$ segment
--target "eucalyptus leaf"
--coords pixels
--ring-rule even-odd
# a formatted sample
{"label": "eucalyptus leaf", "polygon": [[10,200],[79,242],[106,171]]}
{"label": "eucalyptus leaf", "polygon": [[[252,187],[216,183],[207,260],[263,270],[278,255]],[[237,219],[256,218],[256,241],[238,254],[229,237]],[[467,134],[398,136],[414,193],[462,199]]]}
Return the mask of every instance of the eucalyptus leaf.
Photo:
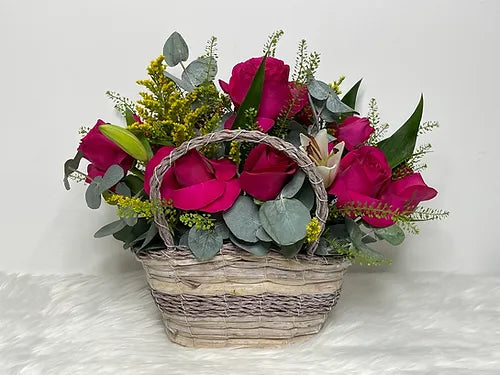
{"label": "eucalyptus leaf", "polygon": [[106,236],[111,235],[119,231],[124,228],[126,225],[121,219],[112,222],[100,228],[94,235],[95,238],[101,238]]}
{"label": "eucalyptus leaf", "polygon": [[140,249],[144,249],[148,244],[150,244],[153,239],[154,239],[158,232],[158,229],[154,221],[152,221],[144,239],[144,241],[141,246]]}
{"label": "eucalyptus leaf", "polygon": [[286,258],[292,258],[296,256],[300,251],[303,245],[304,241],[305,240],[301,240],[296,243],[291,245],[285,246],[281,246],[280,250],[280,254],[281,254]]}
{"label": "eucalyptus leaf", "polygon": [[102,178],[102,180],[99,185],[100,193],[103,193],[104,191],[109,189],[118,183],[124,176],[124,172],[123,168],[118,165],[114,164],[109,167]]}
{"label": "eucalyptus leaf", "polygon": [[123,181],[129,188],[131,192],[131,195],[137,195],[144,187],[144,181],[140,178],[134,175],[127,175],[123,180]]}
{"label": "eucalyptus leaf", "polygon": [[86,202],[88,207],[92,209],[97,209],[100,207],[101,203],[101,193],[99,181],[102,180],[102,177],[98,176],[88,185],[85,195]]}
{"label": "eucalyptus leaf", "polygon": [[261,207],[259,211],[260,220],[264,229],[275,242],[282,246],[292,245],[303,239],[306,234],[306,225],[310,222],[311,218],[309,210],[303,203],[296,199],[283,198],[265,202]]}
{"label": "eucalyptus leaf", "polygon": [[230,235],[230,232],[227,226],[224,222],[220,221],[217,221],[215,224],[215,231],[224,239],[228,239]]}
{"label": "eucalyptus leaf", "polygon": [[245,113],[248,110],[252,108],[258,110],[260,105],[264,81],[265,66],[266,62],[266,57],[264,56],[254,77],[251,84],[249,89],[243,101],[239,107],[237,111],[236,116],[232,128],[235,129],[242,128],[247,120]]}
{"label": "eucalyptus leaf", "polygon": [[331,87],[326,83],[321,81],[315,80],[314,80],[309,83],[308,88],[309,94],[314,98],[318,100],[325,100],[333,93],[334,93]]}
{"label": "eucalyptus leaf", "polygon": [[290,181],[285,185],[280,194],[283,198],[293,198],[300,190],[304,182],[305,178],[305,173],[300,170],[295,173]]}
{"label": "eucalyptus leaf", "polygon": [[138,221],[138,218],[135,216],[131,216],[127,217],[123,217],[122,219],[126,224],[127,225],[132,227],[136,225]]}
{"label": "eucalyptus leaf", "polygon": [[301,188],[298,192],[294,197],[296,199],[303,203],[306,208],[310,211],[313,207],[315,202],[315,195],[310,183],[306,180],[303,184]]}
{"label": "eucalyptus leaf", "polygon": [[263,227],[259,227],[259,228],[256,233],[257,238],[261,241],[268,242],[272,242],[272,239],[267,233],[264,229]]}
{"label": "eucalyptus leaf", "polygon": [[350,218],[346,217],[346,227],[352,242],[352,246],[358,251],[363,254],[363,256],[374,261],[381,260],[379,261],[386,260],[384,256],[375,250],[371,248],[363,242],[363,233],[356,222]]}
{"label": "eucalyptus leaf", "polygon": [[335,114],[351,113],[356,111],[353,109],[342,102],[334,92],[326,101],[326,108],[331,112]]}
{"label": "eucalyptus leaf", "polygon": [[362,81],[362,78],[343,96],[342,101],[343,103],[353,109],[355,109],[356,101],[359,88]]}
{"label": "eucalyptus leaf", "polygon": [[217,63],[214,57],[203,57],[198,59],[191,62],[182,73],[182,80],[190,82],[194,86],[199,86],[204,83],[212,81],[215,77],[217,73]]}
{"label": "eucalyptus leaf", "polygon": [[414,151],[423,111],[423,94],[415,110],[408,120],[392,135],[390,137],[379,142],[377,146],[384,152],[388,163],[392,168],[394,168],[404,161],[411,157]]}
{"label": "eucalyptus leaf", "polygon": [[83,156],[83,153],[80,149],[76,154],[74,158],[70,159],[67,160],[64,164],[64,175],[63,182],[66,189],[66,190],[70,190],[70,185],[68,179],[68,178],[71,174],[77,170],[78,170],[80,162]]}
{"label": "eucalyptus leaf", "polygon": [[173,32],[169,37],[165,43],[163,49],[163,53],[165,61],[168,66],[173,67],[180,63],[180,62],[185,61],[189,58],[189,50],[187,45],[185,41],[181,35],[177,32]]}
{"label": "eucalyptus leaf", "polygon": [[183,246],[189,249],[188,239],[189,235],[189,231],[187,231],[183,233],[179,240],[179,246]]}
{"label": "eucalyptus leaf", "polygon": [[385,240],[391,244],[396,246],[401,244],[405,238],[405,232],[396,224],[391,225],[391,226],[383,228],[376,228],[374,231],[377,237]]}
{"label": "eucalyptus leaf", "polygon": [[374,237],[369,235],[364,235],[362,239],[362,242],[366,244],[373,243],[377,242],[378,241],[377,238]]}
{"label": "eucalyptus leaf", "polygon": [[115,189],[115,193],[126,197],[131,197],[131,191],[130,189],[125,182],[119,182],[116,187]]}
{"label": "eucalyptus leaf", "polygon": [[239,196],[233,205],[233,206],[223,213],[223,219],[232,234],[239,239],[244,241],[254,243],[259,241],[256,235],[257,231],[261,225],[259,215],[259,209],[258,207],[249,196]]}
{"label": "eucalyptus leaf", "polygon": [[205,230],[197,229],[193,226],[190,230],[188,236],[188,244],[189,248],[198,260],[203,261],[208,260],[212,258],[219,252],[223,245],[223,238],[214,230]]}
{"label": "eucalyptus leaf", "polygon": [[164,71],[164,75],[171,80],[180,88],[188,92],[192,92],[194,90],[194,86],[188,81],[187,81],[180,79],[166,71]]}
{"label": "eucalyptus leaf", "polygon": [[230,239],[233,244],[240,248],[249,252],[257,256],[265,256],[269,251],[271,244],[272,243],[262,242],[251,243],[243,241],[242,241],[238,239],[234,236],[230,234]]}

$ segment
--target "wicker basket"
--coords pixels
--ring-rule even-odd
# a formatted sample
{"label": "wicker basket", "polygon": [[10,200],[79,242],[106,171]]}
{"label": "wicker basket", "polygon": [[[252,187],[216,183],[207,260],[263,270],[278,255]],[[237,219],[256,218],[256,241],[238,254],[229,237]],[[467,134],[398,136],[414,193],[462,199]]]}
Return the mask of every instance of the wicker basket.
{"label": "wicker basket", "polygon": [[[163,214],[159,211],[154,218],[166,246],[165,250],[138,254],[138,258],[145,270],[152,295],[161,312],[168,336],[172,341],[181,345],[195,347],[250,347],[279,346],[304,339],[320,330],[328,314],[339,298],[344,273],[350,264],[347,259],[315,256],[316,242],[309,243],[305,254],[301,254],[293,259],[286,259],[274,250],[264,257],[257,257],[238,248],[231,243],[225,243],[219,254],[210,260],[202,262],[196,260],[188,249],[175,245]],[[286,141],[257,131],[225,130],[190,140],[172,151],[156,168],[151,181],[151,199],[159,201],[161,181],[168,168],[191,149],[222,141],[242,141],[267,144],[284,152],[299,165],[308,177],[316,196],[316,215],[323,231],[328,212],[328,203],[326,191],[314,165],[305,153]]]}

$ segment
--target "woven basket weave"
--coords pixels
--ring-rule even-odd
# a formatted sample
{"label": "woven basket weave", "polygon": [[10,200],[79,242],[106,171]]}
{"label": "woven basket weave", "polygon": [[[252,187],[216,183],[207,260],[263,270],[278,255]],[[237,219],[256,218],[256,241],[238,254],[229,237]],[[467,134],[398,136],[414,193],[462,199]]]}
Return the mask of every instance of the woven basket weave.
{"label": "woven basket weave", "polygon": [[[213,259],[201,262],[195,259],[189,250],[181,246],[176,246],[163,213],[158,211],[155,215],[155,222],[166,246],[165,250],[145,253],[140,253],[137,257],[145,270],[152,295],[161,312],[168,336],[172,341],[181,345],[195,347],[229,347],[235,346],[250,347],[279,346],[304,339],[320,330],[328,314],[339,298],[343,276],[350,262],[343,258],[322,257],[314,255],[318,242],[308,244],[305,254],[300,254],[293,259],[286,259],[273,249],[264,257],[258,257],[238,248],[231,243],[226,243],[221,250]],[[224,130],[192,139],[176,148],[156,167],[151,182],[151,200],[159,200],[161,182],[166,172],[171,165],[190,150],[223,141],[242,141],[267,144],[285,153],[299,165],[309,179],[316,197],[316,216],[323,231],[328,212],[328,203],[326,191],[313,163],[304,152],[284,140],[256,131],[234,130]]]}

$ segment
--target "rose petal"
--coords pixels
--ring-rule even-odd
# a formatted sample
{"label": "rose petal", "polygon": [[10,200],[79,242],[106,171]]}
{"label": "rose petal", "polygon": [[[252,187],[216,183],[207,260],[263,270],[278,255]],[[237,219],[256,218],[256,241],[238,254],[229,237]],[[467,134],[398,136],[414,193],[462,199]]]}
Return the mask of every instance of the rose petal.
{"label": "rose petal", "polygon": [[215,176],[217,180],[227,181],[233,178],[237,172],[237,168],[236,164],[227,158],[215,160],[208,159],[209,163],[214,167],[215,171]]}
{"label": "rose petal", "polygon": [[232,206],[239,195],[241,191],[239,180],[235,178],[225,183],[225,189],[223,195],[217,199],[212,203],[198,210],[211,213],[228,210]]}
{"label": "rose petal", "polygon": [[273,172],[254,173],[248,172],[243,172],[240,176],[240,185],[243,190],[257,199],[264,201],[275,199],[280,192],[289,176],[287,173]]}
{"label": "rose petal", "polygon": [[214,169],[208,160],[196,150],[191,150],[175,162],[175,175],[179,185],[185,187],[198,184],[210,180],[214,178]]}
{"label": "rose petal", "polygon": [[229,84],[225,82],[224,81],[219,79],[219,84],[221,88],[225,93],[229,94],[230,89],[229,88]]}
{"label": "rose petal", "polygon": [[175,190],[166,189],[165,192],[168,198],[172,200],[172,205],[177,208],[183,210],[198,210],[208,205],[213,202],[224,194],[225,186],[225,182],[213,179],[202,183]]}
{"label": "rose petal", "polygon": [[[376,207],[382,203],[380,200],[373,198],[354,192],[350,192],[351,198],[354,202],[359,202],[360,205],[365,206],[372,207]],[[385,218],[378,218],[366,216],[362,216],[362,219],[371,225],[375,227],[379,227],[381,228],[390,226],[394,224],[393,220]]]}
{"label": "rose petal", "polygon": [[150,192],[150,181],[154,171],[157,165],[161,162],[163,158],[167,157],[172,151],[175,148],[171,146],[165,146],[160,148],[150,160],[146,166],[144,177],[144,189],[149,196]]}
{"label": "rose petal", "polygon": [[269,118],[261,117],[257,117],[256,119],[257,125],[261,130],[263,132],[267,132],[273,127],[275,122],[273,119]]}

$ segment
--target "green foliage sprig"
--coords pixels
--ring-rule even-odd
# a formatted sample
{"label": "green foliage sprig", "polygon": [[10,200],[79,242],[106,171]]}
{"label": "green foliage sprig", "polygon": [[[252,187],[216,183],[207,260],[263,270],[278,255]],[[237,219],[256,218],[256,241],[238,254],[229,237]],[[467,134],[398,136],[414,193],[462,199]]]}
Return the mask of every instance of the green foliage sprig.
{"label": "green foliage sprig", "polygon": [[371,98],[369,102],[369,107],[367,117],[369,119],[371,126],[375,129],[368,140],[368,144],[375,145],[382,140],[385,136],[389,128],[389,124],[385,123],[381,123],[380,120],[379,110],[377,102],[375,98]]}
{"label": "green foliage sprig", "polygon": [[193,225],[196,229],[203,230],[209,230],[215,227],[215,223],[216,219],[215,219],[209,214],[205,213],[201,214],[199,213],[185,212],[178,217],[181,223],[191,228]]}
{"label": "green foliage sprig", "polygon": [[319,66],[320,60],[320,54],[315,51],[309,54],[307,50],[308,49],[306,40],[302,39],[299,44],[296,58],[292,76],[293,81],[299,83],[306,84],[314,79],[317,70]]}
{"label": "green foliage sprig", "polygon": [[283,30],[277,30],[268,36],[268,39],[263,48],[263,54],[266,56],[270,56],[274,57],[276,52],[276,48],[278,43],[282,36],[283,36],[284,32]]}

